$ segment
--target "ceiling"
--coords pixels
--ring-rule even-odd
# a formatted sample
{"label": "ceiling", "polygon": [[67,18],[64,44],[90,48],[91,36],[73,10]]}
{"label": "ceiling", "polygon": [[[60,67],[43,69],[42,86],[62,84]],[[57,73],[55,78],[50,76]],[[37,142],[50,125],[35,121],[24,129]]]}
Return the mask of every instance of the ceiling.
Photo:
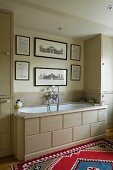
{"label": "ceiling", "polygon": [[100,33],[105,34],[111,36],[113,36],[113,7],[111,10],[107,8],[109,5],[113,6],[113,0],[0,0],[0,8],[4,8],[6,9],[13,10],[14,12],[14,25],[17,26],[41,32],[55,34],[55,35],[66,36],[77,38],[82,38],[84,39],[90,36]]}

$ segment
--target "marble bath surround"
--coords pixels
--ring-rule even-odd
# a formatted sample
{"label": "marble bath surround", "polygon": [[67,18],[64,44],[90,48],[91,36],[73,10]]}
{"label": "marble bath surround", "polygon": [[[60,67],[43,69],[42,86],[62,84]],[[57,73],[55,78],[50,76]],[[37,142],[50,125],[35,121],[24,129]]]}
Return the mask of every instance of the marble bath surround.
{"label": "marble bath surround", "polygon": [[[107,114],[106,106],[93,106],[89,105],[86,105],[86,107],[82,107],[74,108],[58,111],[47,112],[37,113],[24,113],[28,110],[21,110],[15,113],[13,117],[13,121],[14,131],[13,130],[14,136],[14,153],[17,159],[20,160],[25,160],[29,159],[54,151],[68,147],[72,146],[79,143],[90,140],[94,138],[99,138],[105,136],[106,128],[106,112]],[[25,107],[27,108],[22,108],[25,109],[30,107]]]}
{"label": "marble bath surround", "polygon": [[27,116],[29,113],[31,117],[32,116],[34,116],[32,115],[36,116],[36,114],[40,114],[42,115],[43,113],[47,114],[51,114],[49,113],[54,114],[51,112],[57,112],[56,115],[57,114],[62,113],[64,110],[64,112],[71,111],[83,108],[95,106],[93,103],[81,102],[71,102],[69,103],[59,104],[59,108],[58,111],[57,110],[57,103],[55,104],[50,104],[50,111],[48,111],[48,105],[32,106],[30,106],[22,107],[17,110],[17,114],[19,114],[23,115],[23,114]]}

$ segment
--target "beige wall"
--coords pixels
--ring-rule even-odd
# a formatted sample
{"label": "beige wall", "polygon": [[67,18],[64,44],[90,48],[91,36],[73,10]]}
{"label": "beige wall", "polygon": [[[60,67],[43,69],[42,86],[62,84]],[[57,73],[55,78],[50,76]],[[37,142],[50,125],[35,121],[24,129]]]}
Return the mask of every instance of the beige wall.
{"label": "beige wall", "polygon": [[[68,69],[68,73],[67,86],[64,86],[60,87],[60,91],[68,91],[83,90],[83,86],[84,78],[83,74],[84,70],[83,71],[84,67],[83,47],[83,43],[82,41],[78,41],[73,38],[63,37],[47,34],[36,32],[29,30],[19,28],[15,27],[14,30],[14,34],[17,35],[29,36],[30,38],[30,56],[26,56],[14,55],[14,60],[27,61],[31,62],[30,63],[30,80],[28,81],[22,81],[14,80],[14,92],[41,92],[41,89],[45,88],[43,87],[36,87],[32,84],[34,83],[33,77],[34,79],[33,68],[36,67],[46,67],[61,68]],[[68,43],[67,56],[67,60],[53,59],[46,58],[40,57],[34,57],[34,37],[44,38],[47,39],[64,42]],[[81,57],[80,61],[78,61],[70,60],[70,44],[80,44],[81,46]],[[81,66],[81,80],[79,81],[71,81],[70,78],[70,72],[71,64],[80,64]]]}
{"label": "beige wall", "polygon": [[[113,127],[112,123],[113,117],[113,100],[109,100],[111,101],[106,103],[106,99],[108,95],[112,96],[113,92],[113,86],[112,88],[113,80],[113,72],[112,67],[113,55],[113,51],[112,47],[113,43],[113,38],[98,35],[92,39],[91,40],[87,40],[88,46],[88,50],[86,45],[84,49],[87,49],[87,53],[85,55],[85,68],[84,65],[84,52],[83,54],[84,48],[83,43],[82,41],[78,41],[73,38],[55,36],[55,35],[46,34],[32,31],[15,27],[14,31],[16,36],[17,34],[21,35],[28,36],[30,37],[30,56],[25,56],[15,55],[13,60],[28,61],[30,62],[30,80],[28,81],[20,81],[14,80],[14,91],[15,95],[14,102],[14,104],[18,97],[19,99],[20,97],[23,101],[23,105],[31,105],[44,104],[43,92],[41,90],[46,87],[35,87],[33,84],[34,80],[33,79],[33,68],[36,67],[51,67],[68,69],[68,75],[67,86],[60,87],[60,102],[77,101],[79,100],[81,96],[86,96],[88,100],[89,99],[93,97],[94,97],[96,102],[100,102],[102,94],[103,95],[105,95],[103,99],[108,106],[107,127],[108,129]],[[59,41],[68,43],[67,56],[67,60],[52,59],[40,57],[34,57],[34,37],[44,38],[47,39]],[[80,61],[76,61],[70,60],[70,44],[80,44],[81,46],[81,59]],[[79,81],[71,81],[70,78],[70,68],[71,64],[80,64],[81,66],[81,80]],[[82,90],[85,90],[85,93],[79,93],[80,91],[82,92]],[[85,73],[85,85],[84,82],[84,71]],[[89,68],[92,70],[90,73],[88,72]]]}

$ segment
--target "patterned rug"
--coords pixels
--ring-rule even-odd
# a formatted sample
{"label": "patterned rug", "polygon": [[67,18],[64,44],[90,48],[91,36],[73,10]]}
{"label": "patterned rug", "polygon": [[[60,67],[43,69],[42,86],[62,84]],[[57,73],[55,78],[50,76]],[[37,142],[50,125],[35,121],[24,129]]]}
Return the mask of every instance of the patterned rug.
{"label": "patterned rug", "polygon": [[93,141],[79,145],[63,150],[46,155],[42,156],[41,157],[26,161],[13,165],[11,165],[12,169],[13,170],[113,170],[113,142],[109,141],[111,140],[103,139],[101,139]]}

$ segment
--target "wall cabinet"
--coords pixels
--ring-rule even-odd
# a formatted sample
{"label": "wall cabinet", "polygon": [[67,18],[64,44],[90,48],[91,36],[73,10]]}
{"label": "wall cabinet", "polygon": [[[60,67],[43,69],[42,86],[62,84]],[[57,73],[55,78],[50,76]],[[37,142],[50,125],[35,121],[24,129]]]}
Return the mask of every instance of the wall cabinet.
{"label": "wall cabinet", "polygon": [[[98,102],[102,101],[106,104],[108,105],[107,124],[107,129],[109,129],[113,128],[113,38],[103,35],[100,34],[95,36],[94,37],[89,39],[84,42],[84,71],[84,89],[87,97],[96,97],[96,101]],[[110,110],[109,108],[110,106]],[[112,111],[111,109],[112,107]]]}
{"label": "wall cabinet", "polygon": [[2,11],[4,10],[0,10],[0,95],[10,95],[11,93],[11,61],[12,49],[11,51],[12,47],[11,40],[12,26],[11,28],[12,23],[11,16],[11,12],[10,14],[7,12]]}
{"label": "wall cabinet", "polygon": [[101,88],[101,35],[98,35],[85,41],[84,46],[84,90],[87,92],[100,92]]}
{"label": "wall cabinet", "polygon": [[11,149],[11,110],[12,106],[11,105],[12,101],[13,87],[12,88],[13,80],[13,69],[12,65],[13,61],[12,49],[13,49],[12,43],[13,35],[13,16],[12,12],[0,9],[0,157],[6,156],[10,154],[11,154],[12,150]]}
{"label": "wall cabinet", "polygon": [[102,36],[102,70],[101,68],[102,72],[102,92],[113,92],[113,38],[105,36]]}

